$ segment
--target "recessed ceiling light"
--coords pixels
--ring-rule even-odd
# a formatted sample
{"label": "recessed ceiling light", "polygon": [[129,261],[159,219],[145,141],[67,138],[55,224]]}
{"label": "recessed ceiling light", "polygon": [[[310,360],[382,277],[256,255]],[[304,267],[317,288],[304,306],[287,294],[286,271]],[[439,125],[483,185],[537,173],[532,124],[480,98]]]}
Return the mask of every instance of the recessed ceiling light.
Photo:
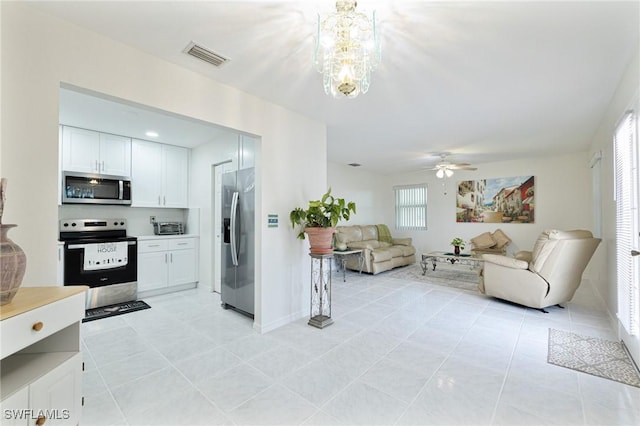
{"label": "recessed ceiling light", "polygon": [[146,134],[146,136],[155,138],[159,136],[159,134],[157,132],[153,131],[148,131],[144,134]]}

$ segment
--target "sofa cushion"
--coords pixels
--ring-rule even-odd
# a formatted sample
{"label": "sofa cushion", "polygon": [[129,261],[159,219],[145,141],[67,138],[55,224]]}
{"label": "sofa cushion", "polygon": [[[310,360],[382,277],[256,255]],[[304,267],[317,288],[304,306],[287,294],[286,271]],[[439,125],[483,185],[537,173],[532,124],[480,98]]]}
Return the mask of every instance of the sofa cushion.
{"label": "sofa cushion", "polygon": [[398,245],[411,246],[412,242],[412,238],[393,238],[392,240],[392,244],[394,245]]}
{"label": "sofa cushion", "polygon": [[535,260],[542,249],[542,248],[549,239],[549,234],[552,230],[544,230],[538,237],[536,241],[532,250],[532,260]]}
{"label": "sofa cushion", "polygon": [[402,254],[402,256],[406,257],[409,256],[414,255],[416,251],[415,248],[416,247],[410,246],[398,245],[400,246],[394,246],[397,247],[401,250]]}
{"label": "sofa cushion", "polygon": [[549,230],[544,230],[538,238],[534,246],[532,253],[532,259],[529,265],[529,269],[534,272],[540,272],[548,258],[559,241],[559,240],[592,238],[591,232],[586,230],[569,231]]}
{"label": "sofa cushion", "polygon": [[362,240],[378,240],[378,236],[377,227],[374,225],[368,225],[364,226],[360,226],[362,233]]}
{"label": "sofa cushion", "polygon": [[387,248],[392,246],[393,244],[388,242],[380,241],[379,242],[379,247],[382,248]]}
{"label": "sofa cushion", "polygon": [[497,244],[489,232],[485,232],[475,237],[470,240],[474,248],[482,249],[492,247]]}
{"label": "sofa cushion", "polygon": [[500,229],[495,230],[491,235],[493,239],[496,243],[496,248],[501,249],[513,241]]}
{"label": "sofa cushion", "polygon": [[341,226],[336,229],[337,231],[335,235],[337,242],[349,244],[350,242],[357,241],[363,241],[362,235],[362,231],[360,226]]}
{"label": "sofa cushion", "polygon": [[365,240],[363,241],[356,241],[348,243],[348,247],[352,249],[375,249],[379,247],[380,243],[376,240]]}
{"label": "sofa cushion", "polygon": [[403,252],[401,248],[403,246],[393,246],[387,249],[388,250],[389,250],[392,255],[392,257],[401,257],[403,256]]}
{"label": "sofa cushion", "polygon": [[576,230],[566,231],[554,230],[549,233],[549,239],[559,240],[566,239],[575,239],[588,238],[592,238],[593,236],[591,232],[587,230]]}
{"label": "sofa cushion", "polygon": [[391,260],[393,256],[392,251],[393,247],[389,248],[378,248],[373,250],[371,254],[372,254],[372,258],[374,262],[380,262],[387,261]]}

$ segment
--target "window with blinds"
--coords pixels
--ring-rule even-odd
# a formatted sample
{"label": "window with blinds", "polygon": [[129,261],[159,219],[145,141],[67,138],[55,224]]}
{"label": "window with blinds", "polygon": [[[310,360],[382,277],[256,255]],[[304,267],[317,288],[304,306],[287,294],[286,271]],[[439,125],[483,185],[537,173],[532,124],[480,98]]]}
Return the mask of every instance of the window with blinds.
{"label": "window with blinds", "polygon": [[638,249],[639,231],[639,214],[638,205],[639,191],[637,118],[634,110],[625,114],[615,131],[614,138],[616,217],[616,255],[618,306],[618,318],[623,326],[630,335],[638,335],[640,330],[640,315],[639,306],[640,302],[638,258],[631,255],[633,248]]}
{"label": "window with blinds", "polygon": [[398,186],[394,186],[395,198],[395,207],[396,229],[401,230],[427,230],[427,184],[416,184],[418,185]]}

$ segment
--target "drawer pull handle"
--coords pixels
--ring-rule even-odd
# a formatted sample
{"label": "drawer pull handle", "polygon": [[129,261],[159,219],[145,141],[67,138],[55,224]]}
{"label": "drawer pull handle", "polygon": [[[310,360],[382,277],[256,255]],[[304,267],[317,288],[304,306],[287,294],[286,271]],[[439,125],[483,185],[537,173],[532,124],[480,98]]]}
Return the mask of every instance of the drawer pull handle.
{"label": "drawer pull handle", "polygon": [[39,415],[35,423],[37,426],[41,426],[41,425],[45,424],[47,418],[41,415]]}
{"label": "drawer pull handle", "polygon": [[43,322],[40,321],[33,324],[32,329],[37,332],[41,330],[42,330],[43,326],[44,326]]}
{"label": "drawer pull handle", "polygon": [[152,244],[154,245],[149,245],[149,247],[159,247],[159,244]]}
{"label": "drawer pull handle", "polygon": [[186,245],[189,243],[179,243],[176,245]]}

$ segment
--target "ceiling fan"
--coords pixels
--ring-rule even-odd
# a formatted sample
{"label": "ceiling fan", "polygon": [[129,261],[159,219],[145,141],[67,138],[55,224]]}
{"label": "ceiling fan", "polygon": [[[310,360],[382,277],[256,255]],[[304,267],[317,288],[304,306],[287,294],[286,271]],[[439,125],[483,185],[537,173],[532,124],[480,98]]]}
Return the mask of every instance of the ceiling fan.
{"label": "ceiling fan", "polygon": [[477,170],[477,168],[473,167],[468,163],[452,163],[446,160],[448,154],[444,153],[438,155],[441,157],[441,161],[437,164],[430,170],[436,170],[436,177],[441,178],[447,177],[451,177],[455,170]]}

